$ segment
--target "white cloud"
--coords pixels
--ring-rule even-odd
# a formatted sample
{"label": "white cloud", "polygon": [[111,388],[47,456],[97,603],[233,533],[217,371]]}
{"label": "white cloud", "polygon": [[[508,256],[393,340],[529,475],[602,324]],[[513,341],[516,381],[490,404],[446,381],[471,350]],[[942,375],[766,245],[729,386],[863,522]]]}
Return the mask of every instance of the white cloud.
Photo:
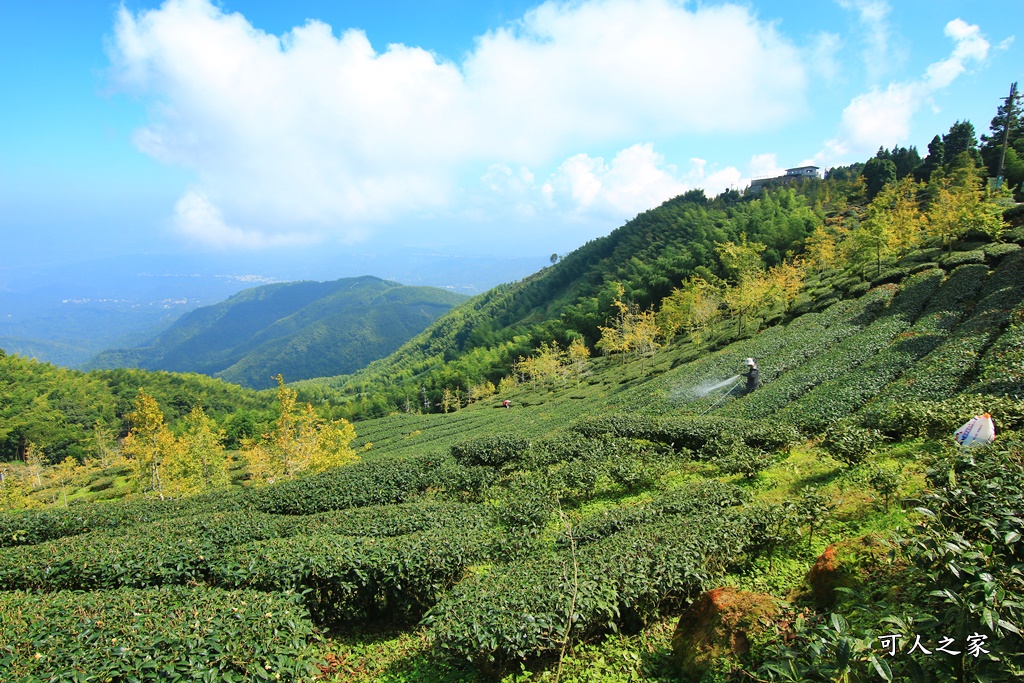
{"label": "white cloud", "polygon": [[207,199],[201,192],[187,191],[175,205],[174,216],[174,224],[179,233],[189,240],[221,248],[259,248],[308,244],[314,241],[310,236],[301,234],[287,234],[267,235],[258,231],[248,231],[226,224],[218,208]]}
{"label": "white cloud", "polygon": [[[308,234],[351,237],[369,225],[396,225],[411,218],[453,211],[464,175],[483,168],[549,168],[576,151],[684,132],[716,133],[771,129],[800,114],[807,80],[799,51],[745,7],[728,5],[690,7],[673,0],[598,0],[543,3],[517,22],[483,35],[460,64],[446,62],[419,48],[396,44],[376,52],[363,32],[349,29],[336,36],[329,26],[313,20],[278,37],[256,29],[241,14],[227,14],[207,0],[168,0],[158,9],[133,13],[121,7],[110,48],[115,83],[149,103],[149,122],[133,136],[137,148],[158,160],[194,170],[196,193],[181,198],[190,212],[199,198],[223,217],[191,237],[262,244],[259,236]],[[642,146],[626,148],[605,168],[588,157],[562,163],[557,174],[578,205],[631,206],[671,184]],[[588,174],[615,192],[607,199],[588,199]]]}
{"label": "white cloud", "polygon": [[665,165],[663,156],[655,152],[651,144],[638,144],[622,150],[607,164],[602,157],[592,158],[582,153],[566,159],[540,190],[550,206],[558,206],[574,214],[596,214],[609,217],[627,218],[686,191],[688,187],[674,175],[678,172],[674,166]]}
{"label": "white cloud", "polygon": [[866,30],[863,58],[870,82],[875,82],[885,74],[891,66],[891,30],[887,19],[892,9],[886,0],[838,0],[839,5],[845,9],[857,12],[859,20]]}
{"label": "white cloud", "polygon": [[831,163],[851,154],[861,155],[873,152],[881,145],[888,146],[907,141],[912,119],[918,109],[931,103],[932,96],[951,85],[955,79],[973,64],[983,61],[987,56],[990,45],[976,25],[970,25],[958,18],[946,23],[945,34],[954,41],[954,49],[949,57],[929,65],[920,79],[897,83],[890,83],[885,89],[875,88],[854,98],[842,113],[839,136],[826,142],[825,147],[814,159],[819,163]]}

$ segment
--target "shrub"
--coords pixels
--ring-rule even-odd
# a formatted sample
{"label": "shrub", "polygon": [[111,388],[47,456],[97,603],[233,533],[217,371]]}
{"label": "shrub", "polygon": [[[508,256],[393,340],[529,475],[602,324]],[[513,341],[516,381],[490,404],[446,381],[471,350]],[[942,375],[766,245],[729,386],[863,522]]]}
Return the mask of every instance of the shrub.
{"label": "shrub", "polygon": [[295,596],[274,595],[250,591],[228,591],[171,587],[145,590],[125,589],[100,593],[68,592],[45,594],[18,592],[0,593],[0,678],[7,681],[172,681],[221,680],[248,681],[280,680],[287,681],[309,680],[317,668],[312,644],[317,638],[307,613]]}
{"label": "shrub", "polygon": [[830,455],[850,466],[863,462],[867,456],[874,453],[878,444],[884,440],[884,436],[878,430],[859,427],[845,420],[828,429],[825,433],[822,445]]}
{"label": "shrub", "polygon": [[465,466],[477,466],[500,467],[521,458],[531,444],[525,439],[511,435],[497,435],[477,438],[453,445],[450,450],[452,456],[456,461]]}
{"label": "shrub", "polygon": [[940,265],[945,269],[949,270],[965,264],[971,264],[984,263],[985,259],[985,252],[980,249],[975,250],[955,252],[939,260]]}
{"label": "shrub", "polygon": [[434,476],[439,460],[432,456],[396,457],[372,461],[362,461],[298,479],[280,482],[250,491],[247,499],[256,510],[276,514],[303,515],[342,509],[402,503],[411,500],[434,483]]}
{"label": "shrub", "polygon": [[555,654],[565,645],[582,641],[634,619],[642,620],[656,613],[665,600],[690,598],[711,585],[743,551],[746,531],[736,520],[718,515],[711,517],[675,517],[659,523],[643,525],[581,547],[532,555],[465,579],[442,598],[423,620],[436,644],[445,652],[472,661],[482,668],[501,673],[512,663]]}

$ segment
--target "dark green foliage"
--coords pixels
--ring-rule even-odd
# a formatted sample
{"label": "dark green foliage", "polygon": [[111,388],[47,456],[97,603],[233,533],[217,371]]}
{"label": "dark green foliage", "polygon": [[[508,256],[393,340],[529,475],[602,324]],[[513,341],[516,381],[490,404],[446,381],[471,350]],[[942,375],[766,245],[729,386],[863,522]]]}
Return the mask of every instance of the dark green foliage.
{"label": "dark green foliage", "polygon": [[52,594],[0,593],[0,678],[6,681],[214,681],[308,680],[316,670],[312,643],[317,639],[306,609],[292,596],[266,594],[252,591],[232,591],[173,587],[147,590],[127,589],[97,593],[70,591]]}
{"label": "dark green foliage", "polygon": [[940,401],[924,401],[880,403],[871,404],[857,416],[863,425],[877,430],[894,439],[906,439],[918,437],[941,438],[951,438],[954,431],[974,416],[988,412],[993,418],[998,429],[1019,429],[1024,426],[1024,406],[1020,400],[1000,396],[964,394]]}
{"label": "dark green foliage", "polygon": [[785,424],[771,425],[742,419],[711,416],[658,417],[639,415],[610,415],[576,424],[574,430],[588,436],[607,434],[623,437],[646,440],[667,445],[677,452],[687,451],[699,451],[711,442],[724,438],[740,438],[747,446],[772,451],[781,450],[797,442],[799,436],[791,426]]}
{"label": "dark green foliage", "polygon": [[385,619],[392,622],[414,620],[463,575],[467,566],[502,555],[507,539],[493,531],[452,526],[393,537],[358,537],[321,534],[275,539],[237,546],[227,550],[211,569],[211,582],[220,586],[250,588],[268,591],[294,591],[302,594],[315,621],[326,624]]}
{"label": "dark green foliage", "polygon": [[478,438],[453,445],[450,450],[452,457],[459,463],[465,466],[479,466],[500,467],[518,459],[522,457],[529,447],[529,442],[525,439],[509,435],[497,435]]}
{"label": "dark green foliage", "polygon": [[718,514],[677,516],[658,523],[641,525],[577,548],[573,546],[556,552],[537,553],[493,568],[484,574],[471,576],[453,588],[424,618],[438,647],[491,671],[501,671],[515,662],[557,654],[566,643],[577,643],[605,631],[614,630],[630,620],[642,620],[655,614],[666,601],[686,599],[709,587],[733,561],[739,558],[745,546],[746,530],[734,517]]}
{"label": "dark green foliage", "polygon": [[888,184],[894,182],[897,178],[897,167],[893,161],[882,156],[876,155],[865,164],[861,172],[865,180],[867,199],[871,200]]}
{"label": "dark green foliage", "polygon": [[391,458],[384,460],[366,461],[262,488],[252,490],[246,499],[257,510],[277,514],[304,515],[333,510],[380,505],[389,505],[409,501],[434,483],[433,474],[440,460],[430,455],[413,458]]}
{"label": "dark green foliage", "polygon": [[940,259],[939,263],[944,269],[949,270],[965,264],[977,264],[984,263],[986,259],[986,255],[984,251],[979,249],[968,251],[958,251]]}
{"label": "dark green foliage", "polygon": [[843,421],[831,427],[825,432],[822,445],[830,455],[850,466],[859,464],[876,451],[877,447],[883,442],[885,437],[878,431],[874,429],[863,428],[849,422]]}

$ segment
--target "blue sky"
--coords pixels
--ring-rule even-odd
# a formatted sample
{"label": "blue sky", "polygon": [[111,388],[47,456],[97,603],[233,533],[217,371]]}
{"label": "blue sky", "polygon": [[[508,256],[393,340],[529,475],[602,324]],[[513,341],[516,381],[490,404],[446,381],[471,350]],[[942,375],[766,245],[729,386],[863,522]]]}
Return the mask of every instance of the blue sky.
{"label": "blue sky", "polygon": [[713,194],[790,166],[811,163],[825,167],[867,159],[879,145],[926,145],[933,135],[966,118],[984,133],[1011,81],[1024,80],[1024,2],[854,0],[715,2],[616,0],[564,2],[393,2],[144,0],[0,0],[0,216],[5,242],[0,267],[30,260],[164,253],[261,261],[412,247],[497,255],[565,253],[666,199],[696,186]]}

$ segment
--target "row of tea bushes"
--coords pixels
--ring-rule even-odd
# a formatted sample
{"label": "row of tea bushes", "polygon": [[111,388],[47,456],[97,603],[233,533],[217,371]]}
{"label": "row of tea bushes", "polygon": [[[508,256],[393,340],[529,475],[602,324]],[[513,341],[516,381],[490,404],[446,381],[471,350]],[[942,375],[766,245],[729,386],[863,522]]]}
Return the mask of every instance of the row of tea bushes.
{"label": "row of tea bushes", "polygon": [[877,289],[858,299],[837,302],[822,312],[801,315],[788,325],[774,326],[751,338],[736,343],[717,352],[707,353],[679,368],[665,373],[664,377],[656,381],[660,388],[653,393],[648,385],[636,390],[637,396],[625,399],[630,408],[650,409],[662,412],[669,408],[682,406],[688,412],[701,413],[721,398],[721,392],[714,392],[703,397],[694,392],[696,387],[734,375],[743,368],[742,362],[745,357],[755,357],[762,365],[762,382],[769,383],[787,367],[799,365],[807,358],[855,333],[872,320],[894,294],[895,287]]}
{"label": "row of tea bushes", "polygon": [[[887,315],[879,319],[872,314],[874,307],[865,308],[864,328],[850,323],[851,333],[840,338],[827,333],[836,326],[827,330],[806,330],[792,337],[793,347],[810,349],[804,360],[786,357],[765,359],[764,364],[778,368],[775,379],[765,379],[758,390],[716,411],[724,415],[731,414],[753,419],[769,418],[818,385],[838,378],[851,369],[869,360],[890,343],[893,335],[903,328],[903,322]],[[890,302],[896,290],[895,286],[889,285],[875,289],[863,298],[883,303]]]}
{"label": "row of tea bushes", "polygon": [[817,434],[849,415],[897,378],[919,358],[933,348],[934,344],[928,336],[905,335],[898,344],[891,344],[898,335],[909,330],[913,322],[924,310],[938,289],[944,275],[942,271],[930,270],[913,275],[906,281],[889,308],[890,314],[876,322],[867,331],[879,341],[878,348],[882,351],[855,367],[849,368],[839,377],[823,382],[778,412],[778,419],[788,421]]}
{"label": "row of tea bushes", "polygon": [[433,640],[442,651],[470,661],[481,669],[499,672],[518,662],[555,655],[566,646],[629,624],[639,624],[653,615],[668,601],[684,600],[711,586],[744,553],[747,527],[739,517],[716,512],[712,514],[671,517],[659,522],[641,525],[582,546],[535,553],[469,576],[449,591],[423,618]]}
{"label": "row of tea bushes", "polygon": [[487,530],[447,527],[396,537],[356,537],[320,534],[256,542],[235,547],[225,552],[210,569],[212,583],[218,586],[302,593],[315,622],[329,624],[386,619],[390,622],[415,620],[464,575],[469,565],[501,559],[518,548],[514,538],[493,529]]}
{"label": "row of tea bushes", "polygon": [[246,497],[254,509],[272,514],[305,515],[344,509],[397,504],[411,501],[433,484],[433,473],[438,464],[438,457],[428,455],[415,457],[390,458],[358,462],[354,464],[248,491]]}
{"label": "row of tea bushes", "polygon": [[59,539],[34,546],[11,548],[0,556],[0,589],[60,590],[65,589],[106,589],[124,586],[143,587],[171,584],[211,583],[220,566],[231,557],[230,548],[259,541],[308,535],[394,537],[451,526],[463,531],[481,530],[493,526],[496,515],[492,507],[431,503],[420,503],[339,511],[303,517],[278,516],[250,511],[204,515],[160,521],[141,525],[128,534],[122,529]]}
{"label": "row of tea bushes", "polygon": [[46,541],[95,531],[108,530],[171,518],[203,513],[245,509],[245,500],[237,492],[219,492],[181,499],[167,500],[127,500],[69,507],[49,507],[44,509],[0,512],[0,547],[10,547],[20,545],[30,545]]}
{"label": "row of tea bushes", "polygon": [[0,681],[158,681],[167,683],[201,681],[311,681],[316,671],[315,632],[308,614],[297,597],[249,591],[225,591],[206,588],[168,587],[142,590],[128,589],[100,592],[65,591],[48,594],[21,592],[0,593]]}
{"label": "row of tea bushes", "polygon": [[555,545],[566,547],[573,543],[579,546],[608,537],[631,528],[677,516],[716,515],[747,502],[749,496],[745,490],[735,485],[712,480],[703,480],[674,490],[659,494],[649,502],[606,510],[582,519],[568,530],[561,530]]}
{"label": "row of tea bushes", "polygon": [[[974,376],[979,358],[992,343],[1010,319],[1015,306],[1020,304],[1021,292],[1024,292],[1024,260],[1016,257],[1008,260],[994,272],[979,296],[975,297],[976,288],[964,287],[962,300],[957,302],[961,311],[970,310],[970,315],[937,347],[884,392],[878,399],[882,401],[940,400],[951,396],[966,387]],[[963,266],[951,273],[950,280],[961,271],[986,266]]]}
{"label": "row of tea bushes", "polygon": [[722,439],[724,435],[742,440],[747,446],[771,452],[783,450],[799,441],[799,435],[792,427],[784,423],[772,424],[760,421],[714,416],[692,416],[664,417],[630,414],[613,414],[578,423],[573,426],[574,431],[588,437],[595,437],[606,434],[664,444],[678,452],[689,451],[698,453],[709,444]]}
{"label": "row of tea bushes", "polygon": [[141,523],[208,513],[237,511],[249,509],[272,514],[305,515],[343,509],[396,504],[413,500],[434,483],[433,474],[438,462],[437,457],[421,456],[365,461],[298,479],[280,482],[268,487],[218,493],[173,500],[134,500],[60,508],[0,513],[0,547],[35,544],[50,540],[101,530],[112,530]]}

